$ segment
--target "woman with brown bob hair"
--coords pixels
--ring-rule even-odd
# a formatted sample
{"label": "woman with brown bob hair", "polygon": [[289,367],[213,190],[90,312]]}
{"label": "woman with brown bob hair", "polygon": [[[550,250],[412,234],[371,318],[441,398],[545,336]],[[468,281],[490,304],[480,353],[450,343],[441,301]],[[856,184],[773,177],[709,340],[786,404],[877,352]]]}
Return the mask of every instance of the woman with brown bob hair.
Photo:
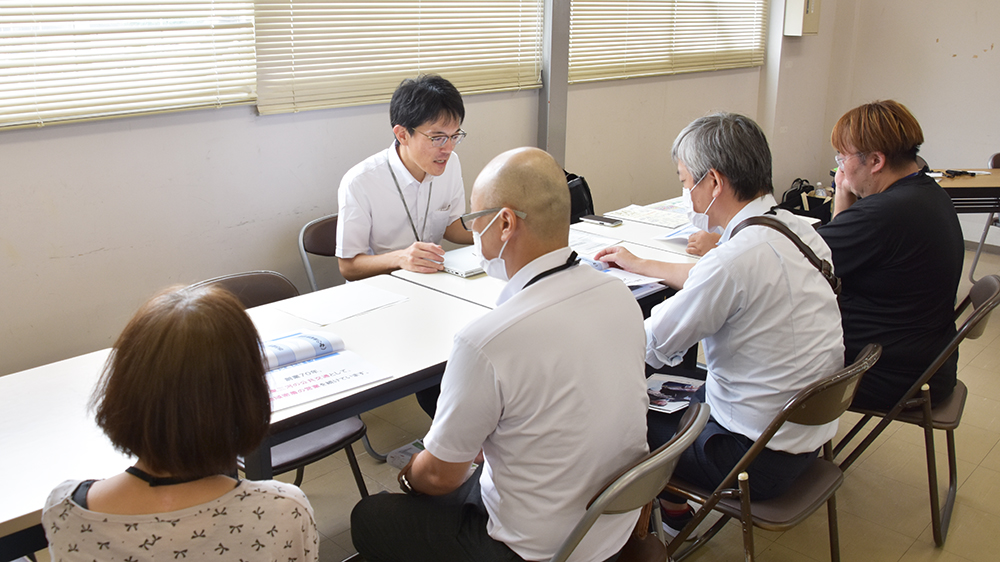
{"label": "woman with brown bob hair", "polygon": [[[833,220],[818,230],[831,250],[836,273],[842,280],[840,303],[845,342],[845,360],[850,361],[869,343],[880,343],[883,348],[880,360],[863,376],[852,405],[861,409],[890,410],[955,335],[954,308],[965,253],[964,240],[955,209],[947,193],[917,164],[917,153],[924,139],[920,124],[904,105],[891,99],[864,104],[843,114],[830,135],[837,165]],[[957,352],[930,381],[931,397],[935,404],[948,397],[956,386]]]}
{"label": "woman with brown bob hair", "polygon": [[235,479],[237,456],[251,453],[267,434],[270,416],[269,392],[259,338],[254,325],[235,296],[218,287],[174,288],[158,294],[141,307],[116,342],[92,398],[97,422],[117,449],[138,458],[124,473],[104,480],[66,481],[51,492],[42,516],[53,559],[67,560],[176,558],[203,559],[210,555],[259,560],[318,560],[318,540],[312,508],[303,493],[295,486],[274,481],[253,482]]}

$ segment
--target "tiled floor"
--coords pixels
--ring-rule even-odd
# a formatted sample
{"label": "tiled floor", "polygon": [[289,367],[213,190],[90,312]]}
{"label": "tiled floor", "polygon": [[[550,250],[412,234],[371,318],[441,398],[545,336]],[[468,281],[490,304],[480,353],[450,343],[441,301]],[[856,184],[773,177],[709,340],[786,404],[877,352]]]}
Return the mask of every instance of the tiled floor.
{"label": "tiled floor", "polygon": [[[931,534],[922,431],[915,427],[894,423],[851,469],[838,496],[841,555],[845,562],[950,562],[971,561],[992,562],[1000,559],[1000,320],[994,317],[982,338],[962,344],[959,376],[971,391],[957,436],[960,487],[947,542],[943,548],[935,548]],[[360,497],[344,455],[339,453],[307,468],[303,488],[314,507],[322,539],[319,558],[324,561],[338,562],[355,552],[350,540],[350,511]],[[784,533],[754,532],[758,560],[765,562],[804,562],[829,560],[829,548],[825,509],[821,509],[797,528]],[[390,450],[424,434],[431,423],[411,396],[363,415],[373,444],[380,450]],[[733,523],[690,559],[700,561],[732,561],[742,559],[742,544],[738,525]],[[359,460],[370,492],[396,490],[395,469],[373,460],[359,450]],[[978,274],[1000,273],[1000,255],[985,254],[976,270]],[[938,434],[940,486],[946,487],[947,469],[943,433]],[[844,431],[857,416],[847,415],[840,427]],[[959,295],[967,294],[970,283],[964,279]],[[966,268],[973,255],[967,252]]]}

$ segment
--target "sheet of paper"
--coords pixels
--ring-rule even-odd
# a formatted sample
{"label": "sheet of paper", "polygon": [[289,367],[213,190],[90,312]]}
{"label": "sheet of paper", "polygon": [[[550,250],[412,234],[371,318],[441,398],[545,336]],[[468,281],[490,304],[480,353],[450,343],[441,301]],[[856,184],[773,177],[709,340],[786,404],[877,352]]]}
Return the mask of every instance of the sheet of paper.
{"label": "sheet of paper", "polygon": [[348,350],[272,370],[267,373],[271,401],[272,411],[276,411],[387,379],[389,375],[382,373],[356,353]]}
{"label": "sheet of paper", "polygon": [[348,318],[401,302],[407,301],[407,297],[362,283],[347,283],[346,285],[338,287],[336,291],[318,291],[276,303],[276,307],[296,317],[324,326]]}
{"label": "sheet of paper", "polygon": [[690,223],[685,225],[677,228],[663,235],[654,238],[658,240],[686,239],[699,230]]}
{"label": "sheet of paper", "polygon": [[619,279],[626,283],[626,285],[630,287],[650,284],[651,283],[656,283],[663,280],[657,278],[645,276],[633,273],[627,272],[621,269],[615,268],[610,268],[605,270],[605,274],[610,275]]}
{"label": "sheet of paper", "polygon": [[600,250],[619,243],[623,240],[580,231],[575,229],[570,229],[569,238],[569,246],[582,257],[587,258],[593,258]]}
{"label": "sheet of paper", "polygon": [[613,217],[672,229],[681,226],[689,221],[687,217],[686,213],[673,210],[666,210],[636,205],[631,205],[622,209],[606,213],[605,216]]}

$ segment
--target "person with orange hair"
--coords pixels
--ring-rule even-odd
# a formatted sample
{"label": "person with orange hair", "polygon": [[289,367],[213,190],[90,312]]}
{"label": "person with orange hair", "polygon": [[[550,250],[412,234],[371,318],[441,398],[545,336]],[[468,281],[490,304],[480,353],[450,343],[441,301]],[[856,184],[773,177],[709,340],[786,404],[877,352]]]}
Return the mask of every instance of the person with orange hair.
{"label": "person with orange hair", "polygon": [[[818,231],[831,249],[836,273],[842,280],[840,304],[845,342],[845,359],[854,358],[867,343],[879,343],[884,347],[880,360],[863,378],[853,403],[855,407],[886,410],[894,405],[956,334],[953,311],[964,258],[964,240],[954,206],[945,191],[922,171],[916,160],[918,150],[924,139],[920,125],[907,108],[894,100],[864,104],[844,114],[833,128],[831,142],[838,152],[833,219]],[[930,381],[932,402],[937,403],[951,395],[956,382],[957,352]]]}

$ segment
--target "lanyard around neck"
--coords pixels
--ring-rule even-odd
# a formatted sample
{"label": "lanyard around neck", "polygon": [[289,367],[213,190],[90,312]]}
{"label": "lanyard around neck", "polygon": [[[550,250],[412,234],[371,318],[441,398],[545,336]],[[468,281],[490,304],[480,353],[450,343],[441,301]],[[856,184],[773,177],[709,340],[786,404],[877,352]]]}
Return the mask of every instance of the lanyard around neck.
{"label": "lanyard around neck", "polygon": [[572,251],[567,259],[565,263],[542,272],[534,277],[523,286],[522,290],[530,286],[536,282],[546,277],[579,264],[578,255],[575,251]]}
{"label": "lanyard around neck", "polygon": [[[422,226],[419,236],[413,219],[390,162],[387,159],[387,163],[392,178],[396,187],[413,232],[417,242],[423,242],[422,237],[425,232],[427,219],[429,212],[429,208],[433,187],[433,179],[430,183]],[[419,187],[417,193],[417,205],[419,201]]]}

